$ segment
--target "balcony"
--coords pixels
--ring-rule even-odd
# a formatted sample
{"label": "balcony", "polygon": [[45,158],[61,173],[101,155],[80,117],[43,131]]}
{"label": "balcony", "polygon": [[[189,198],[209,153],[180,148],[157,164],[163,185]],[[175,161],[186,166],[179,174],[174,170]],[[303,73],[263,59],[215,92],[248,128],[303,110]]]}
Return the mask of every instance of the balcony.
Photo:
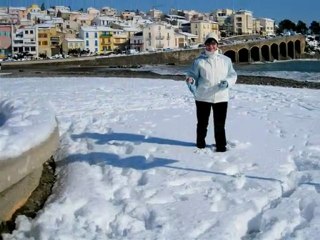
{"label": "balcony", "polygon": [[103,38],[108,38],[113,36],[113,34],[101,34],[100,37]]}
{"label": "balcony", "polygon": [[26,42],[28,41],[24,42],[24,45],[36,45],[36,42]]}
{"label": "balcony", "polygon": [[50,41],[53,42],[59,43],[60,42],[60,38],[58,37],[52,37],[51,36]]}
{"label": "balcony", "polygon": [[165,37],[160,35],[158,36],[156,36],[156,40],[164,40]]}
{"label": "balcony", "polygon": [[23,40],[14,40],[13,43],[16,44],[23,44]]}

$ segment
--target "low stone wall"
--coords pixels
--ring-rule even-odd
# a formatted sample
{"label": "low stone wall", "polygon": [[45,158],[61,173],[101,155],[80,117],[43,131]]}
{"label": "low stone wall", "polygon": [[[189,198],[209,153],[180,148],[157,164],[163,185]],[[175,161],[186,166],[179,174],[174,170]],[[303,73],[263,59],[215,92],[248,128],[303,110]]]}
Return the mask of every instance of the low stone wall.
{"label": "low stone wall", "polygon": [[[5,160],[0,162],[0,222],[10,220],[15,211],[25,204],[28,198],[38,185],[41,175],[43,167],[43,163],[47,161],[54,153],[58,147],[59,137],[58,127],[57,126],[53,133],[45,141],[17,157]],[[24,169],[24,172],[19,170]]]}
{"label": "low stone wall", "polygon": [[74,58],[65,59],[43,60],[28,61],[10,62],[4,62],[2,68],[3,70],[26,69],[38,68],[41,67],[42,69],[55,67],[66,68],[72,66],[82,67],[93,66],[111,66],[109,67],[118,66],[131,66],[148,64],[152,65],[159,64],[178,64],[191,63],[194,58],[196,58],[203,49],[192,49],[188,50],[181,50],[166,52],[147,53],[134,55],[105,56],[88,57]]}

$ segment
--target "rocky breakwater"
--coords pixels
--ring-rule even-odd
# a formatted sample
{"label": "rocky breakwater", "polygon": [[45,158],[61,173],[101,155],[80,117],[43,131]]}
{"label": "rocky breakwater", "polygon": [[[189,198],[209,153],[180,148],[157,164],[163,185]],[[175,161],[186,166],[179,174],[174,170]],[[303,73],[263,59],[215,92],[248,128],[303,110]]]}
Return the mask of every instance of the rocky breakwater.
{"label": "rocky breakwater", "polygon": [[[0,232],[4,232],[10,230],[10,225],[12,225],[15,217],[18,213],[24,213],[20,210],[39,186],[40,181],[43,171],[52,171],[52,157],[58,147],[59,137],[58,125],[53,111],[50,107],[31,99],[0,99],[0,220],[1,224],[0,228]],[[42,202],[37,204],[43,204],[43,200]]]}

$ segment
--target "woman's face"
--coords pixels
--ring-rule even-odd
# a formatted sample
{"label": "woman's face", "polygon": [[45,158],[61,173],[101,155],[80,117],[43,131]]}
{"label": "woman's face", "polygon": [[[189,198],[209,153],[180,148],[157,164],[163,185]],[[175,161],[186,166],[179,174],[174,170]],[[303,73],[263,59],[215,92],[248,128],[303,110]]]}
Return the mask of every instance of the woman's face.
{"label": "woman's face", "polygon": [[210,52],[215,52],[218,48],[218,44],[216,42],[212,42],[210,43],[209,43],[205,45],[205,49]]}

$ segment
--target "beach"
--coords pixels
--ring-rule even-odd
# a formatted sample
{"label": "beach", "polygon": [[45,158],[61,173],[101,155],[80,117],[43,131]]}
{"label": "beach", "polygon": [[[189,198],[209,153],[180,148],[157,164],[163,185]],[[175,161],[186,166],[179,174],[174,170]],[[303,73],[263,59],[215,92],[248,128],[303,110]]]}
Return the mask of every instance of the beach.
{"label": "beach", "polygon": [[[65,67],[49,66],[43,67],[35,67],[27,69],[17,69],[3,70],[1,77],[6,78],[42,77],[40,78],[55,77],[117,77],[121,78],[125,77],[134,78],[163,79],[184,80],[186,76],[179,74],[161,74],[148,70],[140,70],[136,68],[113,68],[97,66],[90,66],[86,67],[80,66],[69,66]],[[298,88],[320,89],[320,82],[300,81],[276,77],[264,76],[257,76],[239,75],[238,77],[237,84],[264,85]]]}

